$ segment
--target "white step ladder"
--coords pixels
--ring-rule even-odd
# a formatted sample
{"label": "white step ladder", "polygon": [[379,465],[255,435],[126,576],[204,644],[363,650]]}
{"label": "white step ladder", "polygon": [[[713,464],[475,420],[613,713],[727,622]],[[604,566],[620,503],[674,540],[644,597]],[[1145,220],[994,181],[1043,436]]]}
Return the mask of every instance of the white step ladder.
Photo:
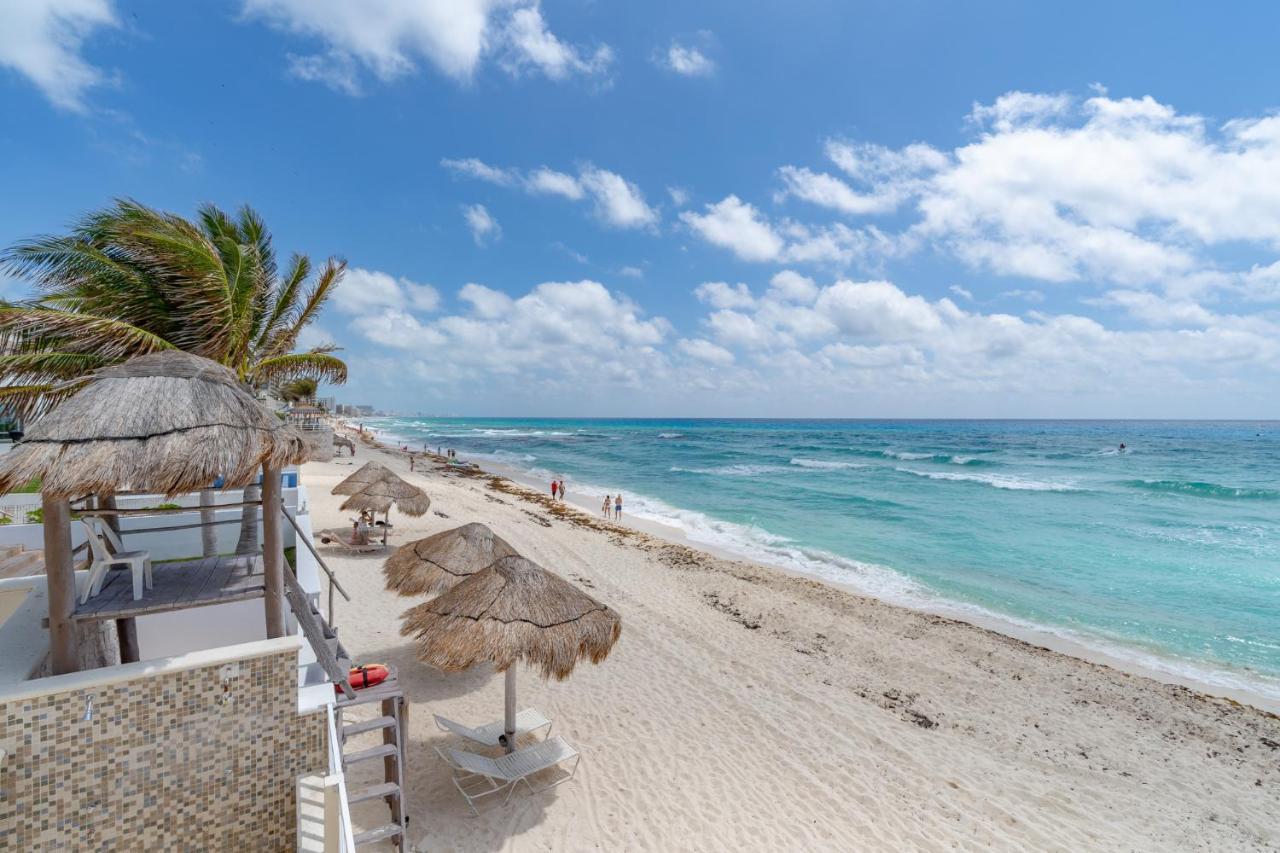
{"label": "white step ladder", "polygon": [[[407,705],[393,669],[388,679],[380,684],[356,691],[352,698],[338,697],[334,707],[342,745],[342,766],[345,775],[352,765],[382,759],[384,771],[383,782],[366,787],[349,789],[348,802],[352,804],[380,799],[386,802],[390,812],[390,822],[354,835],[356,847],[390,839],[399,850],[404,851],[408,820],[403,800],[405,756],[407,737]],[[379,717],[344,723],[343,712],[356,706],[367,705],[380,702]],[[360,738],[381,733],[380,744],[369,737]]]}

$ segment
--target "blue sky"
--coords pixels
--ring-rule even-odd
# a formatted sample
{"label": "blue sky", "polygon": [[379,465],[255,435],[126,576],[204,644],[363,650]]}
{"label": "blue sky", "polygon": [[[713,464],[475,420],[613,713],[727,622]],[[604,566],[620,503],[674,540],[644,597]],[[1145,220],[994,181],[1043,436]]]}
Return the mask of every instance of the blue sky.
{"label": "blue sky", "polygon": [[[371,0],[355,13],[339,0],[253,0],[185,4],[112,0],[0,0],[0,243],[62,229],[78,215],[122,195],[189,215],[199,203],[252,204],[267,217],[281,250],[346,257],[352,271],[310,341],[341,343],[353,374],[339,398],[421,413],[656,416],[1279,417],[1280,293],[1280,79],[1269,38],[1280,15],[1270,4],[1197,5],[872,2],[599,3],[586,0]],[[6,281],[5,297],[25,296],[23,282]]]}

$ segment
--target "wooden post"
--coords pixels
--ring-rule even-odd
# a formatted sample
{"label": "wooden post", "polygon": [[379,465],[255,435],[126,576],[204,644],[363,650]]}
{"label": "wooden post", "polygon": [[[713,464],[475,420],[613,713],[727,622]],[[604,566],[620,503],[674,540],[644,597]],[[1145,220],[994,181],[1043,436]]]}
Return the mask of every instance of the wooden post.
{"label": "wooden post", "polygon": [[284,560],[281,524],[282,503],[281,496],[281,472],[278,468],[263,466],[262,505],[262,519],[266,631],[268,639],[285,636]]}
{"label": "wooden post", "polygon": [[44,555],[47,583],[52,671],[54,675],[78,671],[79,667],[77,632],[72,616],[76,605],[76,593],[70,530],[70,508],[66,499],[42,497]]}

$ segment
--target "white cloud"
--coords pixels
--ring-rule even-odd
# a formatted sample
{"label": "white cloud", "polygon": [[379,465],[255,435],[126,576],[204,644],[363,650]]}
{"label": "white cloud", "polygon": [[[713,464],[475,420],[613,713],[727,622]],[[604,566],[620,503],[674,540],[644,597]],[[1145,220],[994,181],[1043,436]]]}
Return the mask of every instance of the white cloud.
{"label": "white cloud", "polygon": [[811,304],[817,297],[819,290],[814,280],[791,270],[782,270],[774,275],[770,281],[770,292],[781,301]]}
{"label": "white cloud", "polygon": [[973,293],[969,290],[959,285],[952,285],[947,289],[951,292],[961,297],[967,301],[973,301],[974,299]]}
{"label": "white cloud", "polygon": [[119,21],[111,0],[4,0],[0,5],[0,63],[24,75],[58,108],[74,112],[85,112],[88,107],[85,98],[90,90],[107,82],[108,78],[101,69],[87,62],[81,54],[83,43],[99,29],[120,26]]}
{"label": "white cloud", "polygon": [[644,271],[642,268],[635,266],[623,266],[617,271],[620,275],[631,278],[639,279],[644,277]]}
{"label": "white cloud", "polygon": [[712,365],[726,366],[734,363],[735,357],[730,351],[705,339],[683,339],[678,342],[677,347],[679,351],[693,359]]}
{"label": "white cloud", "polygon": [[656,58],[659,65],[682,76],[692,77],[712,75],[716,69],[716,64],[697,47],[682,44],[677,41],[673,41],[665,52],[660,52]]}
{"label": "white cloud", "polygon": [[440,164],[457,175],[474,178],[501,186],[520,186],[528,193],[542,195],[557,195],[576,201],[590,199],[597,219],[613,228],[654,228],[660,219],[658,211],[647,203],[641,189],[618,173],[599,168],[589,163],[581,165],[577,177],[544,166],[523,175],[517,170],[492,166],[474,158],[446,159]]}
{"label": "white cloud", "polygon": [[489,240],[496,240],[501,237],[502,229],[497,221],[482,204],[463,205],[463,217],[477,246],[485,246]]}
{"label": "white cloud", "polygon": [[699,300],[716,308],[723,309],[746,308],[754,307],[755,299],[746,284],[740,283],[733,285],[720,281],[702,283],[695,289],[694,293]]}
{"label": "white cloud", "polygon": [[759,262],[808,263],[845,266],[868,252],[869,248],[883,243],[883,236],[873,229],[855,230],[841,223],[814,226],[788,220],[772,223],[757,208],[733,194],[716,203],[706,205],[703,213],[685,211],[680,214],[681,221],[705,241],[730,250],[741,260]]}
{"label": "white cloud", "polygon": [[657,211],[648,206],[640,189],[617,173],[589,166],[583,169],[580,175],[582,186],[593,196],[596,216],[607,224],[621,228],[644,228],[656,225],[658,218]]}
{"label": "white cloud", "polygon": [[1206,327],[1214,324],[1215,316],[1202,306],[1190,300],[1164,297],[1145,291],[1115,290],[1105,294],[1100,298],[1085,300],[1088,304],[1119,307],[1124,309],[1132,316],[1151,326],[1178,327]]}
{"label": "white cloud", "polygon": [[445,158],[440,161],[442,166],[455,174],[480,180],[500,186],[511,186],[517,183],[519,177],[510,170],[492,166],[476,158],[453,159]]}
{"label": "white cloud", "polygon": [[530,173],[526,179],[526,185],[529,190],[534,193],[559,195],[572,200],[580,200],[586,195],[582,186],[574,176],[547,168],[543,167]]}
{"label": "white cloud", "polygon": [[674,205],[679,208],[687,205],[690,199],[690,193],[684,188],[673,186],[668,186],[667,191]]}
{"label": "white cloud", "polygon": [[333,303],[338,310],[349,314],[364,315],[383,309],[431,311],[437,309],[439,302],[439,294],[431,285],[416,283],[406,278],[393,276],[384,272],[354,267],[347,270],[332,297]]}
{"label": "white cloud", "polygon": [[364,72],[385,83],[415,72],[420,62],[426,61],[448,76],[461,81],[471,80],[486,56],[496,57],[502,68],[515,75],[532,69],[558,81],[575,74],[594,75],[607,71],[613,56],[607,44],[588,52],[560,40],[549,30],[537,0],[366,0],[360,4],[337,0],[243,0],[243,18],[263,21],[273,28],[297,37],[321,41],[324,49],[312,55],[290,55],[290,71],[303,79],[320,81],[350,95],[360,91],[360,75]]}
{"label": "white cloud", "polygon": [[784,241],[756,208],[735,195],[729,195],[719,202],[706,205],[705,214],[687,211],[680,214],[680,219],[706,241],[718,246],[729,249],[740,258],[751,261],[770,261],[778,258],[784,247]]}
{"label": "white cloud", "polygon": [[613,51],[606,45],[601,45],[588,54],[563,42],[548,30],[537,4],[514,10],[507,24],[505,34],[511,48],[503,63],[511,73],[518,73],[527,68],[536,68],[552,79],[561,80],[573,74],[596,75],[606,72],[613,61]]}
{"label": "white cloud", "polygon": [[509,311],[513,303],[512,299],[504,293],[492,289],[476,283],[466,283],[459,292],[459,299],[470,304],[476,316],[485,319],[495,319],[501,317]]}

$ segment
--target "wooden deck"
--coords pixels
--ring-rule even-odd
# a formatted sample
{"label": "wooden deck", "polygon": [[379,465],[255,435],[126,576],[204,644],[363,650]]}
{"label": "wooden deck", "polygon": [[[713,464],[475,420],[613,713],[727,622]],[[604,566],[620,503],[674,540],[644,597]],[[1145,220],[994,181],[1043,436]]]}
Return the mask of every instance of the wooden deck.
{"label": "wooden deck", "polygon": [[157,564],[153,565],[153,589],[144,589],[142,598],[135,601],[133,597],[131,572],[127,569],[109,571],[100,593],[83,604],[78,603],[72,618],[77,621],[90,621],[122,618],[259,598],[264,596],[264,571],[261,555],[211,557],[197,560]]}

